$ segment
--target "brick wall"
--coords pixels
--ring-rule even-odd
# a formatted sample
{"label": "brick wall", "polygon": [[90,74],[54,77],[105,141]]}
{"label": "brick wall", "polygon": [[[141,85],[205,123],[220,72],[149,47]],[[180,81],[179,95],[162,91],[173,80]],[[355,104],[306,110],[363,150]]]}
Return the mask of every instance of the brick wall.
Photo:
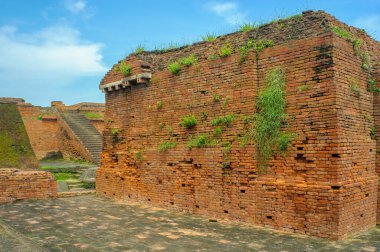
{"label": "brick wall", "polygon": [[11,201],[22,199],[40,199],[53,198],[57,197],[56,182],[53,176],[49,172],[37,171],[20,171],[16,169],[0,169],[0,203],[13,202]]}
{"label": "brick wall", "polygon": [[[374,114],[373,94],[366,90],[367,73],[362,71],[360,59],[354,58],[352,44],[336,36],[326,26],[344,25],[323,12],[307,12],[300,18],[285,21],[285,25],[274,24],[265,26],[251,33],[238,33],[225,36],[212,43],[201,43],[169,52],[137,55],[132,55],[126,59],[133,66],[132,75],[140,72],[139,66],[145,61],[151,65],[152,77],[149,85],[135,85],[106,93],[106,123],[101,167],[97,172],[97,194],[124,200],[132,200],[148,202],[154,205],[205,215],[214,218],[239,220],[283,230],[336,239],[375,226],[377,193],[377,175],[375,171],[376,143],[369,134],[375,120],[365,116]],[[242,122],[243,116],[254,115],[257,92],[264,87],[266,74],[275,67],[284,68],[286,77],[286,100],[287,126],[282,130],[297,133],[286,155],[274,155],[265,174],[258,174],[256,147],[252,142],[242,148],[240,139],[249,127]],[[212,60],[207,57],[228,41],[237,49],[249,38],[264,38],[274,39],[275,46],[264,50],[256,61],[254,51],[250,52],[246,61],[241,63],[238,51],[227,58]],[[212,119],[234,113],[236,119],[231,127],[226,127],[218,145],[189,150],[186,145],[191,137],[202,133],[212,135],[215,127],[211,126]],[[183,68],[178,76],[167,71],[166,63],[192,53],[196,54],[200,60],[198,64]],[[199,119],[196,127],[190,130],[179,126],[180,118],[193,113]],[[351,30],[355,35],[363,37],[366,46],[376,61],[374,50],[379,52],[378,44],[356,30]],[[100,85],[113,82],[122,78],[119,73],[110,70]],[[158,145],[165,141],[177,142],[177,146],[165,152],[157,151]],[[231,151],[228,156],[229,164],[225,166],[226,156],[222,143],[231,143]],[[349,89],[350,79],[357,79],[359,94]],[[157,102],[162,102],[162,109],[157,109]],[[221,97],[215,102],[214,95]],[[141,158],[135,158],[141,152]]]}
{"label": "brick wall", "polygon": [[18,107],[23,120],[33,149],[36,155],[37,159],[41,159],[45,157],[49,152],[56,152],[60,150],[58,135],[59,126],[57,123],[57,119],[53,112],[46,108],[39,107],[30,105],[19,105]]}

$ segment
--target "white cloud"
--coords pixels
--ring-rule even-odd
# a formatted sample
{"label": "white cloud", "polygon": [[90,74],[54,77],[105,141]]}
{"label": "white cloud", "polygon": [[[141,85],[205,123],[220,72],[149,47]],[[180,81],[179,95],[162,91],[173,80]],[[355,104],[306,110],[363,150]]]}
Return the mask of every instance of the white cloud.
{"label": "white cloud", "polygon": [[4,87],[9,84],[15,83],[19,86],[27,89],[31,87],[38,88],[51,89],[58,86],[62,87],[68,85],[79,78],[89,76],[101,76],[106,72],[107,68],[102,61],[102,57],[100,50],[102,46],[100,44],[83,41],[81,38],[80,32],[67,26],[58,25],[50,27],[34,33],[21,33],[17,31],[16,27],[8,26],[0,27],[0,87]]}
{"label": "white cloud", "polygon": [[66,9],[70,11],[71,13],[76,14],[85,10],[86,8],[86,4],[85,0],[65,0],[65,5]]}
{"label": "white cloud", "polygon": [[232,25],[242,24],[242,23],[246,22],[246,14],[240,11],[239,8],[238,4],[233,2],[222,2],[224,3],[218,2],[210,2],[205,5],[206,9],[221,17],[228,23]]}
{"label": "white cloud", "polygon": [[355,20],[354,19],[353,25],[357,27],[365,29],[365,30],[375,38],[378,40],[380,39],[380,15],[370,15],[368,16],[359,18]]}

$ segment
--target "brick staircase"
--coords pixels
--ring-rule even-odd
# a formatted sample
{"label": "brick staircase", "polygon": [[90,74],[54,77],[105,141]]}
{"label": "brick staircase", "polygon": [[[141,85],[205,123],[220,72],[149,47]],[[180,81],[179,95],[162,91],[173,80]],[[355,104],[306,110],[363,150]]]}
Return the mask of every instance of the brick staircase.
{"label": "brick staircase", "polygon": [[102,149],[102,136],[85,116],[81,114],[74,112],[63,112],[65,113],[60,113],[60,117],[65,121],[75,135],[78,141],[81,142],[92,158],[92,161],[97,164],[101,163],[100,162],[100,156]]}

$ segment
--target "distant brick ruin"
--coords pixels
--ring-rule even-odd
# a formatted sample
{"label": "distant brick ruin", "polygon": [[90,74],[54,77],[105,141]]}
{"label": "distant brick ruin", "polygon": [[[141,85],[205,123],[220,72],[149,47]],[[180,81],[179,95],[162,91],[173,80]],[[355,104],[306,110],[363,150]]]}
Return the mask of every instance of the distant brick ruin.
{"label": "distant brick ruin", "polygon": [[89,103],[85,102],[76,104],[71,106],[67,106],[60,101],[53,101],[51,107],[46,107],[34,106],[29,103],[25,103],[24,99],[0,97],[0,102],[5,103],[12,103],[16,105],[20,113],[33,150],[38,160],[46,158],[52,157],[58,153],[62,154],[64,158],[68,158],[83,159],[91,162],[98,163],[100,158],[100,154],[102,147],[102,140],[101,136],[104,126],[104,104],[100,103]]}
{"label": "distant brick ruin", "polygon": [[[96,182],[98,194],[118,199],[148,202],[153,205],[204,215],[213,218],[237,220],[287,231],[336,239],[371,228],[380,220],[380,205],[378,201],[380,162],[380,112],[379,108],[380,58],[380,43],[369,37],[364,31],[348,26],[322,11],[308,11],[294,17],[276,21],[245,32],[237,32],[219,37],[210,42],[202,42],[176,49],[132,54],[111,69],[99,85],[106,97],[106,106],[103,154]],[[285,116],[275,116],[281,134],[271,134],[276,127],[263,130],[264,135],[276,140],[271,142],[257,142],[259,135],[258,120],[268,120],[263,108],[273,69],[280,69],[283,77],[271,80],[279,82],[284,77]],[[265,164],[263,156],[269,151],[270,157]],[[189,57],[197,58],[192,62]],[[258,169],[264,164],[264,170]]]}

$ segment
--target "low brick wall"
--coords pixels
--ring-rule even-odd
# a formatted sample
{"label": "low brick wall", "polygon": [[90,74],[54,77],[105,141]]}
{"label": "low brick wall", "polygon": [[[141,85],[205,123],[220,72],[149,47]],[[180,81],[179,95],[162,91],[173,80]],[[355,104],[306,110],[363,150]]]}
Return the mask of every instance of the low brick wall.
{"label": "low brick wall", "polygon": [[20,199],[40,199],[53,198],[57,197],[56,181],[52,174],[48,172],[40,171],[21,171],[17,169],[11,169],[7,168],[5,169],[0,169],[0,203],[11,202]]}

